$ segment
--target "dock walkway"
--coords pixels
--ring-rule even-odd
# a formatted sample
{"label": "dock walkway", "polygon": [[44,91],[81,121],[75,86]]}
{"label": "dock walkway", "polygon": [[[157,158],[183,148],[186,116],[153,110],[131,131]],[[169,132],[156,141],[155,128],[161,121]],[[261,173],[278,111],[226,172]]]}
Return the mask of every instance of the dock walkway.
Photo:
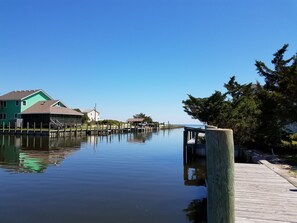
{"label": "dock walkway", "polygon": [[285,223],[289,222],[297,223],[297,189],[285,179],[263,164],[243,164],[235,163],[235,223]]}

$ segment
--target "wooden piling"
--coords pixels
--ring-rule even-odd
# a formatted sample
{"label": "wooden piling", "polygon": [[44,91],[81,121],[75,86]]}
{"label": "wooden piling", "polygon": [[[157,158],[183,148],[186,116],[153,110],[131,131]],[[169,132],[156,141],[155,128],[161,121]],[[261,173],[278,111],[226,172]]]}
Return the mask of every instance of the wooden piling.
{"label": "wooden piling", "polygon": [[188,135],[188,131],[186,130],[184,130],[183,134],[184,132],[183,139],[183,163],[186,164],[186,159],[187,151],[186,153],[187,145]]}
{"label": "wooden piling", "polygon": [[235,219],[234,208],[234,154],[233,131],[230,129],[206,129],[206,148],[207,156],[206,154],[207,162],[207,186],[208,190],[207,203],[207,219],[209,223],[234,223]]}

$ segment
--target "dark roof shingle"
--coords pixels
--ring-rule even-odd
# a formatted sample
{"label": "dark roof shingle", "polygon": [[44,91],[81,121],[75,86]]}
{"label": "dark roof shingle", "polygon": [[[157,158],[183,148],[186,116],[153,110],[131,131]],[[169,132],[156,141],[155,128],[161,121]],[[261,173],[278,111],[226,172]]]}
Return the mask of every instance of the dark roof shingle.
{"label": "dark roof shingle", "polygon": [[8,93],[1,96],[0,95],[0,100],[6,101],[7,100],[20,100],[40,91],[42,90],[23,90],[21,91],[13,91]]}
{"label": "dark roof shingle", "polygon": [[55,104],[59,102],[59,100],[49,100],[47,101],[40,101],[30,107],[21,113],[22,115],[25,114],[55,114],[68,115],[72,115],[83,116],[83,114],[74,110],[64,107],[54,106]]}

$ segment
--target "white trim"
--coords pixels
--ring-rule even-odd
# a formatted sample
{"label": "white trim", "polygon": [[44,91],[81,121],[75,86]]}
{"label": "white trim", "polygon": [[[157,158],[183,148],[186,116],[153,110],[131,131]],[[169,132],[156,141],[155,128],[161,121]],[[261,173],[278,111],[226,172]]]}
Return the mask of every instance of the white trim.
{"label": "white trim", "polygon": [[50,98],[50,100],[53,100],[53,98],[47,94],[47,93],[40,89],[41,90],[35,90],[37,91],[23,98],[20,99],[23,100],[37,93],[41,92],[45,94],[46,96]]}

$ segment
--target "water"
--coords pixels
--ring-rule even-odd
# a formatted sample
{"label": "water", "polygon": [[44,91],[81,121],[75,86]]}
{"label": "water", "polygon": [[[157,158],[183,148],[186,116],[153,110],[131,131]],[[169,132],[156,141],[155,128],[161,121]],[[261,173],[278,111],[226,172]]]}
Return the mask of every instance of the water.
{"label": "water", "polygon": [[204,222],[205,203],[202,199],[205,195],[205,186],[198,186],[204,182],[204,162],[183,165],[182,142],[182,129],[142,134],[129,134],[79,138],[55,138],[0,136],[0,210],[1,222],[6,223],[69,222],[73,223],[80,222],[132,222],[154,223],[179,222]]}

